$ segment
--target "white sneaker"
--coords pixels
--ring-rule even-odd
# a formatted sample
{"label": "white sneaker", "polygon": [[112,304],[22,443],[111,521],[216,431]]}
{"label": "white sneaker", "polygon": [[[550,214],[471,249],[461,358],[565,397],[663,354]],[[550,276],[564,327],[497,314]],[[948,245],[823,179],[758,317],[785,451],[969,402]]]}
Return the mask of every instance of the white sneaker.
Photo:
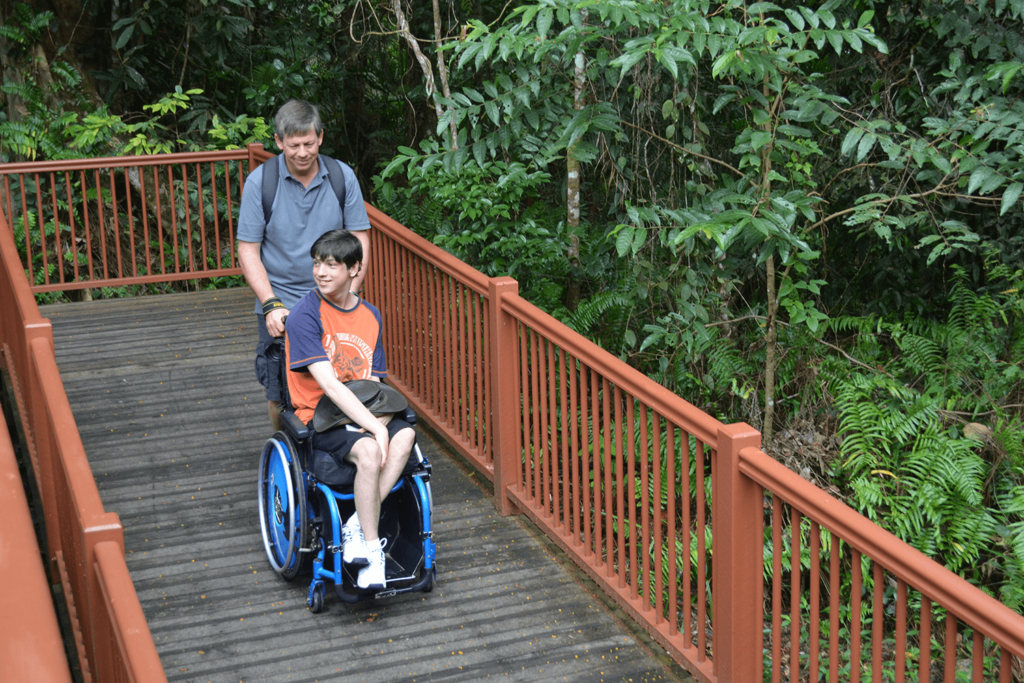
{"label": "white sneaker", "polygon": [[366,544],[369,554],[369,565],[360,569],[357,579],[357,586],[361,589],[383,589],[386,584],[384,547],[387,539],[382,538],[377,541],[372,541]]}
{"label": "white sneaker", "polygon": [[369,564],[369,550],[366,545],[363,533],[356,514],[353,514],[343,525],[341,531],[343,555],[343,563],[348,564],[362,566]]}

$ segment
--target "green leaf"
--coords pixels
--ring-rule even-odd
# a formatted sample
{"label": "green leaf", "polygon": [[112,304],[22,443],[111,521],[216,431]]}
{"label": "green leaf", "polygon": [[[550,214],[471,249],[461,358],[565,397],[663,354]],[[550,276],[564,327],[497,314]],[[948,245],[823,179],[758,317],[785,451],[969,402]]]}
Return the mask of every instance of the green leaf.
{"label": "green leaf", "polygon": [[972,194],[987,181],[988,181],[995,172],[992,168],[984,165],[978,165],[971,174],[968,185],[968,194]]}
{"label": "green leaf", "polygon": [[616,238],[616,247],[617,253],[620,258],[631,252],[634,234],[635,231],[633,226],[623,225]]}
{"label": "green leaf", "polygon": [[1019,199],[1024,188],[1024,184],[1019,182],[1015,182],[1006,189],[1003,194],[1001,206],[1000,215],[1005,214]]}
{"label": "green leaf", "polygon": [[757,130],[759,131],[753,131],[751,135],[751,147],[754,151],[767,145],[772,140],[772,136],[769,132]]}
{"label": "green leaf", "polygon": [[844,156],[850,154],[855,147],[865,131],[861,128],[855,127],[849,130],[841,146],[841,154]]}
{"label": "green leaf", "polygon": [[545,8],[540,11],[537,17],[537,28],[538,32],[542,38],[546,37],[554,18],[553,11],[549,8]]}

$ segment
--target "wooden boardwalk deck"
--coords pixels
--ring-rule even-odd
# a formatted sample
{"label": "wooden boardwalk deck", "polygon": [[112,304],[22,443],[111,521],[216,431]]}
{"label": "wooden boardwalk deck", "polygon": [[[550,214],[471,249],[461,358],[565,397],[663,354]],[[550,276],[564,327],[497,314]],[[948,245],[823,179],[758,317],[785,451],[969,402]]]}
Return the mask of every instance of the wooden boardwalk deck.
{"label": "wooden boardwalk deck", "polygon": [[41,307],[52,321],[59,368],[105,507],[119,514],[124,527],[128,565],[169,680],[190,682],[458,680],[647,681],[680,678],[678,669],[668,668],[579,584],[571,571],[548,555],[548,547],[526,520],[497,517],[492,504],[469,475],[426,430],[421,430],[421,447],[432,462],[439,583],[433,593],[402,596],[361,607],[347,608],[328,590],[328,612],[315,616],[305,607],[306,580],[289,585],[272,571],[263,552],[256,509],[257,458],[269,431],[265,401],[251,369],[256,326],[249,290],[225,290]]}

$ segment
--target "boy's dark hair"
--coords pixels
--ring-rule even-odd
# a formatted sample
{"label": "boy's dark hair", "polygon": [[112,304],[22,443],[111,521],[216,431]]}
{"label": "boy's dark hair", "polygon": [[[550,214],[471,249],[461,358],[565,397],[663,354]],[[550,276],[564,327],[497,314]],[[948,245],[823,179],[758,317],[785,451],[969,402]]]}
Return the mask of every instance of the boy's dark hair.
{"label": "boy's dark hair", "polygon": [[325,260],[329,257],[333,257],[337,263],[343,263],[350,268],[363,260],[363,253],[362,244],[356,236],[348,230],[338,229],[324,233],[311,246],[310,254],[313,259]]}

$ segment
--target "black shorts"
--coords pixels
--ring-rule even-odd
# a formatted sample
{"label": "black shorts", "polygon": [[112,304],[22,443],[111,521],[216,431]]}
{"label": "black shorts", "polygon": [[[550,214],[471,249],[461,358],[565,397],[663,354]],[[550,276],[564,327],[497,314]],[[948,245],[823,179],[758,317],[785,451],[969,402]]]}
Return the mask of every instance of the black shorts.
{"label": "black shorts", "polygon": [[[314,449],[324,451],[331,454],[340,462],[346,456],[357,441],[363,438],[374,438],[371,434],[360,431],[350,430],[343,426],[333,428],[321,433],[317,432],[312,428],[312,420],[309,425],[311,444]],[[413,428],[410,424],[396,417],[387,424],[389,439],[393,439],[399,431],[405,428]]]}
{"label": "black shorts", "polygon": [[255,373],[258,381],[264,387],[267,400],[280,402],[283,398],[281,382],[282,374],[282,365],[284,361],[284,339],[271,337],[266,327],[265,316],[261,313],[256,313],[259,337],[254,364]]}

